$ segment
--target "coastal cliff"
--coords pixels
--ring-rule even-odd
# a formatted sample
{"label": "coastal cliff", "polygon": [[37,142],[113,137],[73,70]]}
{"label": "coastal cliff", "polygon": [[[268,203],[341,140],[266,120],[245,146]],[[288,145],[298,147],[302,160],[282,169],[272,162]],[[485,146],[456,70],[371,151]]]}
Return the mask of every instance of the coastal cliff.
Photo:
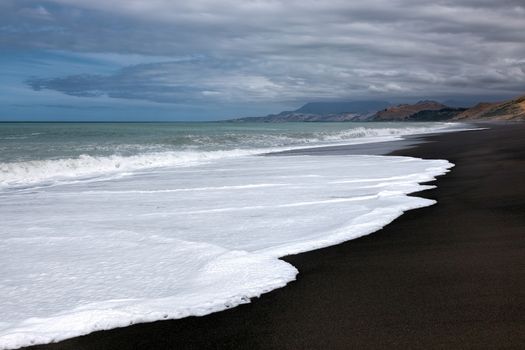
{"label": "coastal cliff", "polygon": [[380,121],[384,122],[399,121],[473,121],[477,120],[498,121],[525,121],[525,95],[517,98],[501,102],[492,103],[482,102],[470,108],[453,108],[439,102],[430,100],[425,100],[412,104],[401,104],[393,106],[384,101],[329,102],[308,103],[295,111],[286,111],[261,117],[251,117],[228,120],[232,122],[266,122],[270,123],[279,122],[347,122]]}
{"label": "coastal cliff", "polygon": [[457,115],[454,119],[457,120],[483,120],[506,121],[525,121],[525,94],[515,99],[498,103],[481,103]]}

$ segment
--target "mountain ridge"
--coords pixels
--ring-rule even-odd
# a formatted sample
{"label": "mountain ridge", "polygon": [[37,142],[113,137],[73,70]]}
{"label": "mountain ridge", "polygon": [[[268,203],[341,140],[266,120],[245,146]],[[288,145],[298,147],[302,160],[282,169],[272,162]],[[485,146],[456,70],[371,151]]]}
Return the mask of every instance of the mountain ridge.
{"label": "mountain ridge", "polygon": [[385,101],[367,100],[347,102],[343,101],[335,102],[310,102],[293,111],[285,111],[260,117],[250,117],[227,120],[229,122],[266,122],[270,123],[279,122],[337,122],[368,121],[372,122],[383,121],[443,121],[447,120],[456,121],[525,121],[525,95],[516,98],[500,102],[481,102],[471,108],[454,108],[433,100],[422,100],[412,104],[408,103],[393,105]]}
{"label": "mountain ridge", "polygon": [[417,113],[424,111],[436,111],[444,109],[449,107],[436,101],[428,100],[423,100],[413,104],[400,104],[396,106],[392,106],[385,109],[376,113],[371,119],[373,121],[397,121],[408,120],[412,116]]}

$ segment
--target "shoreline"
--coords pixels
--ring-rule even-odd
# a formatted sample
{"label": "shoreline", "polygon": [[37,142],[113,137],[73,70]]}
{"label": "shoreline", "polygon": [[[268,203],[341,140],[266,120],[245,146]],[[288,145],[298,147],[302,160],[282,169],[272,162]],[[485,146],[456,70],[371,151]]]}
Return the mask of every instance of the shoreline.
{"label": "shoreline", "polygon": [[[520,291],[524,277],[525,247],[517,253],[508,246],[508,234],[515,235],[517,247],[524,245],[519,240],[519,229],[525,226],[520,210],[495,211],[489,204],[503,192],[491,189],[496,185],[507,186],[499,203],[504,208],[521,204],[519,198],[525,191],[517,179],[525,173],[524,165],[505,175],[510,179],[502,182],[498,178],[474,176],[472,168],[487,168],[489,174],[506,169],[495,161],[504,162],[524,146],[525,125],[492,125],[490,130],[419,136],[424,141],[390,154],[445,159],[457,165],[451,172],[437,180],[438,188],[412,195],[438,200],[438,205],[409,211],[381,230],[370,235],[334,246],[283,258],[301,271],[297,281],[233,309],[205,316],[150,323],[94,333],[53,344],[37,346],[30,349],[94,349],[247,348],[443,347],[461,347],[479,345],[515,346],[525,341],[525,324],[519,317],[525,297]],[[503,238],[484,231],[481,238],[491,244],[477,246],[476,228],[464,226],[475,225],[478,231],[497,226],[494,221],[504,227]],[[490,266],[487,256],[481,252],[502,260],[513,256],[514,269],[505,265]],[[497,279],[512,283],[512,288],[490,287]],[[479,201],[487,202],[488,212],[482,215],[476,211]],[[492,249],[494,244],[504,244],[503,248],[496,252]],[[484,182],[494,180],[489,186],[479,186],[475,182]],[[476,196],[476,202],[464,197],[465,193]],[[474,157],[481,164],[474,164],[467,157]],[[525,159],[522,150],[517,159]],[[501,316],[497,311],[506,311]]]}

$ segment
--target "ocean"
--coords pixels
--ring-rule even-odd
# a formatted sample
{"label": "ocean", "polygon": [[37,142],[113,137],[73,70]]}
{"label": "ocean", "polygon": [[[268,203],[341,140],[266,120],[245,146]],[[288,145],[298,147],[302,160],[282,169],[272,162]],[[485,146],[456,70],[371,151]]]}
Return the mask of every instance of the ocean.
{"label": "ocean", "polygon": [[451,131],[462,125],[442,123],[304,123],[264,124],[241,123],[0,123],[0,296],[0,348],[12,348],[61,340],[99,330],[125,326],[135,323],[207,314],[233,307],[294,280],[299,272],[279,257],[328,246],[375,232],[407,210],[432,205],[435,201],[406,195],[431,187],[421,184],[447,172],[454,165],[445,160],[426,160],[407,157],[360,155],[307,155],[263,156],[268,153],[302,148],[399,140],[405,135]]}

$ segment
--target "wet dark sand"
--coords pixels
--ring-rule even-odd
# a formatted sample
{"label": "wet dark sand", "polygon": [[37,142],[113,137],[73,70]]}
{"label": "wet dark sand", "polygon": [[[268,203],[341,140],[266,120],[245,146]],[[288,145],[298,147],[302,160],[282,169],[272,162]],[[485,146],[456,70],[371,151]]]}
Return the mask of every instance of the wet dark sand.
{"label": "wet dark sand", "polygon": [[439,201],[431,207],[410,211],[382,230],[371,235],[339,245],[284,258],[301,271],[297,281],[240,307],[206,316],[136,325],[125,328],[91,334],[35,349],[314,349],[436,348],[447,349],[472,348],[525,348],[525,124],[491,126],[492,130],[437,135],[425,138],[428,142],[394,153],[400,155],[447,159],[456,164],[451,173],[437,179],[437,189],[416,194]]}

